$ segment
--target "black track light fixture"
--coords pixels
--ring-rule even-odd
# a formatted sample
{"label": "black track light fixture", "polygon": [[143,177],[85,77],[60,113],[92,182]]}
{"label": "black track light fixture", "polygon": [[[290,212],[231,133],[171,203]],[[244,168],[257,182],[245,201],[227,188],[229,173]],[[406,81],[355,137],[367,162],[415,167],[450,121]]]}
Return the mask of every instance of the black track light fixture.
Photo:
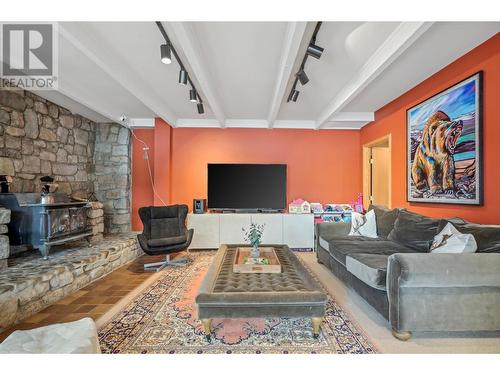
{"label": "black track light fixture", "polygon": [[161,54],[161,61],[166,64],[170,64],[172,60],[172,54],[175,59],[179,65],[180,69],[179,74],[179,83],[185,85],[189,85],[190,89],[189,100],[193,103],[197,103],[197,109],[199,114],[204,114],[204,109],[203,102],[196,88],[179,56],[167,33],[165,29],[160,21],[156,21],[155,23],[163,37],[166,43],[160,46]]}
{"label": "black track light fixture", "polygon": [[188,81],[188,74],[186,70],[182,69],[179,72],[179,83],[185,85],[187,85]]}
{"label": "black track light fixture", "polygon": [[307,49],[307,53],[308,55],[317,59],[320,59],[321,56],[324,50],[325,49],[321,47],[314,44],[315,43],[310,43]]}
{"label": "black track light fixture", "polygon": [[299,96],[299,92],[296,88],[299,81],[303,87],[305,85],[309,82],[309,78],[305,71],[305,64],[309,55],[319,60],[324,50],[322,47],[316,45],[316,38],[320,28],[323,22],[317,22],[306,52],[303,58],[298,71],[295,75],[295,78],[291,90],[287,99],[287,103],[291,101],[296,102]]}
{"label": "black track light fixture", "polygon": [[309,81],[309,79],[307,75],[303,69],[302,69],[296,74],[299,81],[300,81],[301,85],[304,85],[308,83]]}
{"label": "black track light fixture", "polygon": [[195,89],[191,89],[190,92],[190,96],[189,94],[190,99],[189,100],[194,103],[198,102],[197,93]]}
{"label": "black track light fixture", "polygon": [[165,64],[170,64],[171,62],[171,48],[169,43],[165,44],[163,44],[160,46],[161,56],[161,62]]}

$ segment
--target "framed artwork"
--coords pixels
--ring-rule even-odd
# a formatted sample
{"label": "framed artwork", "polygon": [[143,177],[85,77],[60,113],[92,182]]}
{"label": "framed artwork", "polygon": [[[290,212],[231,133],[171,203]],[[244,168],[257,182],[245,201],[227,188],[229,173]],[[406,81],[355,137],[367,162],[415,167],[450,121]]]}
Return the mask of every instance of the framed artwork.
{"label": "framed artwork", "polygon": [[478,72],[472,76],[437,94],[407,110],[407,201],[412,202],[441,203],[479,205],[483,204],[482,145],[482,72]]}

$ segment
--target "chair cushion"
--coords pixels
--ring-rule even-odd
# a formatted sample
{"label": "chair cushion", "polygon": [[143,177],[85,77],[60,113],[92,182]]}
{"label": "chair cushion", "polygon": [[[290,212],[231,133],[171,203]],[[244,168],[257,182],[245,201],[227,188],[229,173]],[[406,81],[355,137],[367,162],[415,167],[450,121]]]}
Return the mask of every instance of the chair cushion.
{"label": "chair cushion", "polygon": [[180,236],[181,235],[180,231],[179,220],[176,216],[175,218],[163,218],[151,219],[151,239],[159,239],[163,238]]}
{"label": "chair cushion", "polygon": [[187,241],[187,237],[184,235],[180,235],[182,236],[176,236],[172,237],[162,238],[151,239],[147,241],[148,246],[153,247],[163,247],[168,246],[185,243]]}
{"label": "chair cushion", "polygon": [[386,277],[387,271],[388,255],[376,254],[352,254],[346,257],[346,268],[349,272],[368,285],[379,290],[386,290]]}
{"label": "chair cushion", "polygon": [[395,253],[411,253],[415,251],[395,242],[384,239],[374,239],[360,236],[358,237],[350,236],[346,238],[337,238],[333,239],[328,242],[328,248],[326,248],[336,260],[345,266],[346,264],[346,256],[354,254],[368,254],[391,255]]}
{"label": "chair cushion", "polygon": [[377,236],[386,238],[392,230],[394,226],[396,220],[401,209],[396,208],[391,210],[383,206],[377,205],[370,205],[369,210],[374,209],[376,218]]}
{"label": "chair cushion", "polygon": [[486,253],[493,252],[500,253],[500,226],[490,225],[485,225],[470,223],[460,219],[452,219],[448,220],[441,220],[439,223],[438,232],[440,232],[450,221],[460,233],[473,235],[477,244],[477,253]]}
{"label": "chair cushion", "polygon": [[434,238],[438,233],[439,220],[431,218],[414,213],[405,210],[401,210],[398,215],[397,219],[392,230],[388,235],[388,239],[419,252],[429,252]]}

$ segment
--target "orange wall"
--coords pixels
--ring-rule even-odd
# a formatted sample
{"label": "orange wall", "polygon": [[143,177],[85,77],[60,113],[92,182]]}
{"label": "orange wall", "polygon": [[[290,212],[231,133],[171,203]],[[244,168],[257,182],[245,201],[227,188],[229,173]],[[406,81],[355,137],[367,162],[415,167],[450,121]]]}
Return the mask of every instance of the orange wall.
{"label": "orange wall", "polygon": [[[361,130],[361,145],[370,142],[388,134],[392,134],[392,206],[397,207],[406,207],[415,212],[435,217],[447,217],[458,216],[474,222],[500,224],[500,87],[500,33],[449,65],[414,88],[376,112],[375,121]],[[407,203],[406,198],[406,110],[435,94],[443,90],[480,70],[484,71],[483,80],[483,146],[484,206],[475,206],[440,204],[425,204]]]}
{"label": "orange wall", "polygon": [[[335,131],[330,130],[246,129],[225,129],[173,128],[158,118],[154,129],[136,131],[136,135],[149,145],[156,191],[166,203],[185,203],[192,209],[192,198],[207,198],[207,163],[287,163],[287,187],[288,201],[301,197],[313,202],[353,202],[361,190],[361,157],[359,153],[360,131],[341,130]],[[138,207],[153,204],[158,205],[162,202],[154,195],[150,186],[147,165],[143,157],[142,145],[134,138],[133,143],[133,215],[132,224],[134,230],[141,230],[142,226],[137,214]]]}
{"label": "orange wall", "polygon": [[193,198],[207,198],[207,163],[287,163],[287,197],[288,201],[301,197],[311,202],[350,202],[356,199],[357,193],[361,191],[361,158],[359,152],[359,131],[341,130],[321,130],[317,131],[307,130],[273,129],[212,129],[178,128],[173,130],[172,167],[172,202],[185,203],[191,208]]}
{"label": "orange wall", "polygon": [[169,203],[171,199],[171,190],[172,178],[171,174],[172,132],[172,128],[165,122],[161,119],[157,118],[155,122],[154,139],[154,161],[155,159],[154,177],[156,192],[157,193],[154,197],[154,201],[155,205],[160,205],[163,203]]}
{"label": "orange wall", "polygon": [[[132,228],[135,230],[142,230],[142,224],[138,215],[138,210],[140,207],[152,205],[154,204],[153,193],[150,182],[149,174],[147,168],[147,163],[144,157],[143,144],[133,138],[132,149]],[[154,130],[144,129],[136,129],[134,131],[135,137],[145,142],[150,148],[149,152],[152,172],[154,169]]]}

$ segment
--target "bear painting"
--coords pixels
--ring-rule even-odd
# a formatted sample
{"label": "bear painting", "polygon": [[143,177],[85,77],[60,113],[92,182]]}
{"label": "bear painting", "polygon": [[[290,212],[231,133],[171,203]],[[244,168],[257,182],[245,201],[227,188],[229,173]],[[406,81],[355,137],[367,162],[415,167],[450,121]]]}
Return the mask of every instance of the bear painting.
{"label": "bear painting", "polygon": [[430,98],[407,111],[408,157],[408,202],[424,202],[464,204],[482,204],[481,135],[481,71],[473,76]]}

